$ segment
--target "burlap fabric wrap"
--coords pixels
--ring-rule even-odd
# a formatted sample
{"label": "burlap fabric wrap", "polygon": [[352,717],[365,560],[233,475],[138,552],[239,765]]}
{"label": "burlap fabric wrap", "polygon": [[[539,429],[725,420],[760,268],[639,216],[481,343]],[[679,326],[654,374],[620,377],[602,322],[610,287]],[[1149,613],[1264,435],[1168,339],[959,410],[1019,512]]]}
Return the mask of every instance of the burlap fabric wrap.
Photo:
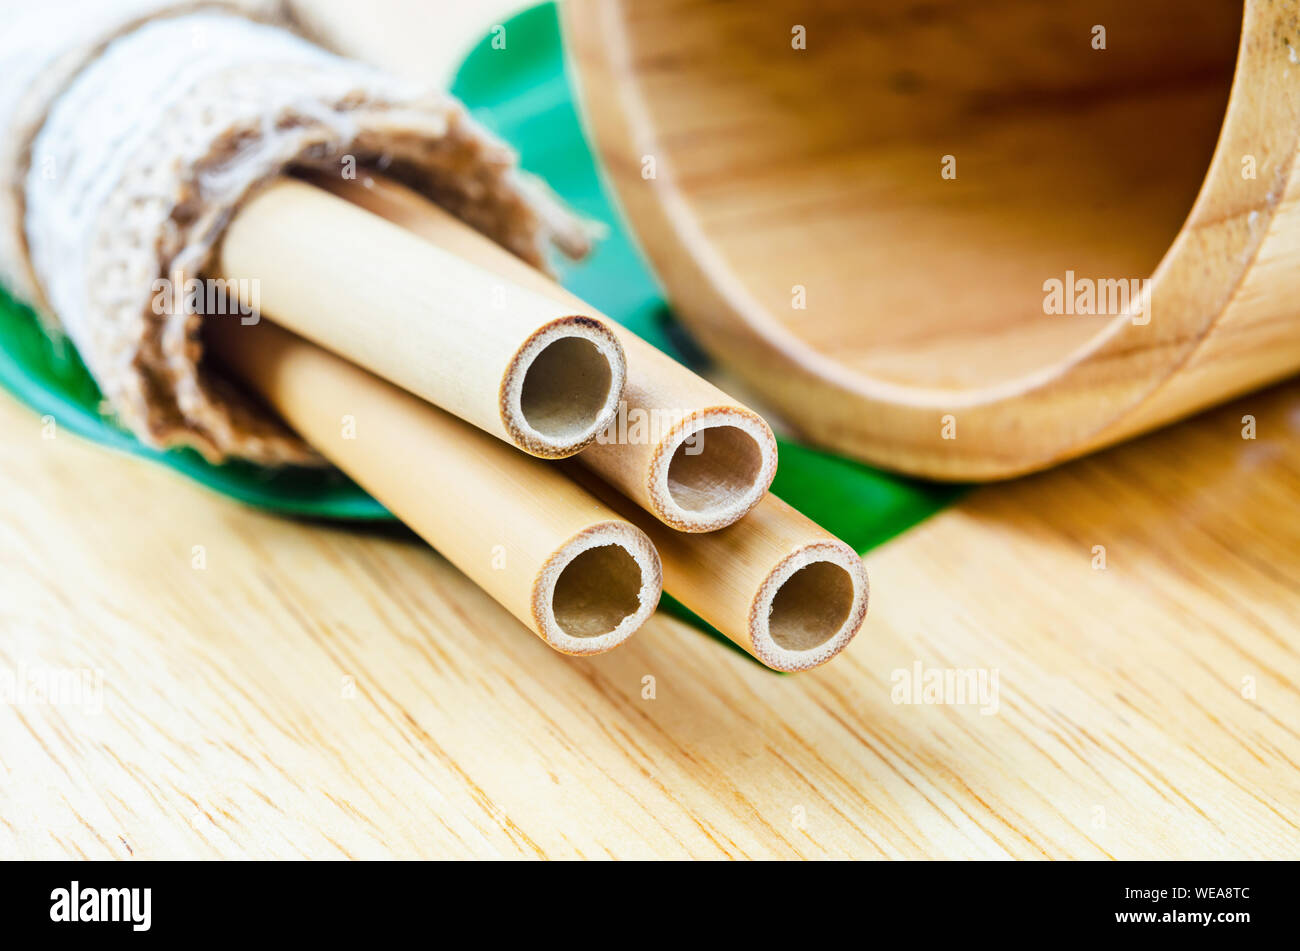
{"label": "burlap fabric wrap", "polygon": [[539,265],[548,242],[575,256],[586,249],[585,231],[538,185],[518,172],[512,152],[467,118],[462,107],[447,95],[406,83],[367,66],[335,56],[297,36],[289,7],[255,0],[178,4],[155,0],[42,0],[38,4],[0,0],[0,173],[0,278],[14,294],[29,301],[74,343],[121,422],[152,446],[189,445],[215,460],[233,456],[268,464],[320,461],[312,451],[203,365],[198,316],[178,308],[158,314],[155,281],[199,276],[233,211],[256,187],[294,166],[331,169],[378,167],[408,183],[526,260]]}

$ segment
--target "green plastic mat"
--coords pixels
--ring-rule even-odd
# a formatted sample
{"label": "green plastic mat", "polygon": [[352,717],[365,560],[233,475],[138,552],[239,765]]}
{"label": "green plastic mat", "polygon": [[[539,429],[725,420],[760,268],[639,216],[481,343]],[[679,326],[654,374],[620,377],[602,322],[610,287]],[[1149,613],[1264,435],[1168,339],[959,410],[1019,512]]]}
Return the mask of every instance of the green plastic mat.
{"label": "green plastic mat", "polygon": [[[658,285],[630,238],[583,133],[575,107],[554,4],[534,7],[506,22],[506,48],[494,49],[487,38],[465,59],[452,91],[469,106],[476,118],[518,149],[523,167],[545,179],[558,194],[584,216],[603,223],[608,230],[589,259],[577,265],[557,264],[566,287],[676,358],[698,368],[705,360],[673,320]],[[101,394],[70,344],[48,338],[31,311],[0,290],[0,384],[56,425],[103,444],[161,462],[230,497],[281,513],[345,520],[392,519],[383,507],[340,473],[296,468],[270,470],[244,463],[212,465],[190,450],[161,452],[145,447],[103,412]],[[947,505],[961,489],[901,478],[788,440],[781,440],[779,470],[772,489],[782,498],[861,551],[874,547]],[[665,607],[708,628],[682,607],[665,597]]]}

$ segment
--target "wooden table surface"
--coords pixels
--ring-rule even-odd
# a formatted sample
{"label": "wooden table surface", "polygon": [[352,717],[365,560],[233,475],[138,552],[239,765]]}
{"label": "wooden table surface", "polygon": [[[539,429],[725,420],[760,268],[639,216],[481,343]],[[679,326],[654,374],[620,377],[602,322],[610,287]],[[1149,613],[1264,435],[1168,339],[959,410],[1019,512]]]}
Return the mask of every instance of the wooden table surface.
{"label": "wooden table surface", "polygon": [[[660,614],[623,648],[591,660],[556,655],[431,550],[402,533],[293,522],[241,507],[156,466],[109,452],[47,426],[7,397],[0,397],[0,672],[87,670],[102,678],[102,703],[0,702],[0,857],[588,856],[1145,857],[1295,856],[1300,853],[1300,382],[1248,398],[1140,441],[1040,476],[977,490],[958,505],[867,556],[874,600],[864,633],[827,668],[779,677],[687,626]],[[982,668],[998,672],[998,707],[894,704],[892,674],[920,662],[926,668]],[[1242,439],[1242,415],[1255,416],[1258,439]],[[1106,569],[1094,569],[1095,545],[1105,546]]]}

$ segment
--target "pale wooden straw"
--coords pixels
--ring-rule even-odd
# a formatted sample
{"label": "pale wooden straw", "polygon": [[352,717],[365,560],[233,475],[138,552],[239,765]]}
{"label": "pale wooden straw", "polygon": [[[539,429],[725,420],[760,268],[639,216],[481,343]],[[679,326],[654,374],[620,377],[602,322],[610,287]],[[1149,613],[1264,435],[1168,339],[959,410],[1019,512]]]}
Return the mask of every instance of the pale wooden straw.
{"label": "pale wooden straw", "polygon": [[676,533],[650,517],[583,468],[568,461],[563,468],[590,491],[642,528],[655,544],[661,558],[665,591],[767,666],[787,673],[809,669],[829,661],[847,646],[865,622],[869,600],[869,578],[860,556],[846,543],[832,535],[770,492],[744,519],[719,531],[699,534]]}
{"label": "pale wooden straw", "polygon": [[256,282],[256,305],[274,321],[531,454],[552,458],[570,456],[587,446],[608,426],[617,411],[625,379],[625,361],[620,344],[606,322],[537,294],[504,287],[495,275],[329,193],[294,179],[281,179],[259,191],[238,210],[225,232],[214,269],[221,278]]}
{"label": "pale wooden straw", "polygon": [[661,590],[661,564],[647,536],[548,464],[524,454],[352,364],[266,321],[249,327],[232,318],[209,318],[204,325],[206,342],[217,359],[314,446],[556,650],[572,654],[593,654],[613,648],[633,634],[655,610]]}
{"label": "pale wooden straw", "polygon": [[[634,433],[637,412],[666,421],[646,439],[606,443],[603,436],[578,456],[581,461],[666,524],[683,532],[711,532],[734,522],[755,506],[766,492],[776,471],[777,451],[772,431],[761,417],[612,320],[606,319],[626,353],[628,375],[624,393],[629,433]],[[420,236],[455,257],[462,258],[508,282],[510,294],[537,295],[559,303],[562,309],[596,318],[604,316],[540,272],[418,194],[381,176],[369,175],[354,181],[314,175],[311,182]]]}

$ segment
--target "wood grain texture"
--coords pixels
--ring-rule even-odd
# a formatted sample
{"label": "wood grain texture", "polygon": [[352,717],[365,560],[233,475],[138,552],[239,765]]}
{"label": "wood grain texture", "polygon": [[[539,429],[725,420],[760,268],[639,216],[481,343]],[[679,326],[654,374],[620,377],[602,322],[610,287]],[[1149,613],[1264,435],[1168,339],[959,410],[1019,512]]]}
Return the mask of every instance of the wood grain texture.
{"label": "wood grain texture", "polygon": [[[1300,385],[1270,390],[1143,440],[1026,480],[987,488],[867,557],[875,594],[867,628],[830,666],[783,678],[677,621],[658,616],[623,648],[592,660],[557,656],[436,554],[405,534],[293,522],[246,509],[146,463],[106,452],[65,433],[44,440],[40,418],[0,398],[0,667],[102,669],[103,711],[36,703],[0,704],[0,857],[675,856],[1291,857],[1300,852],[1300,521]],[[919,661],[927,667],[998,668],[1000,709],[987,717],[971,706],[895,705],[890,675]],[[1259,439],[1241,439],[1242,415],[1255,415]],[[1093,545],[1106,546],[1108,569],[1092,570]],[[193,568],[193,545],[205,546],[206,569]],[[1255,678],[1255,699],[1242,698],[1243,677]],[[655,677],[655,699],[643,699],[644,677]]]}
{"label": "wood grain texture", "polygon": [[[718,360],[757,388],[801,431],[823,445],[882,466],[938,478],[984,480],[1040,469],[1139,433],[1300,370],[1295,301],[1300,290],[1300,178],[1298,174],[1300,7],[1294,0],[1202,3],[1008,0],[976,9],[955,1],[874,5],[838,0],[812,5],[783,0],[726,5],[692,0],[568,0],[564,23],[592,132],[636,232],[684,320]],[[1060,316],[1045,309],[1046,283],[1072,274],[1088,282],[1149,280],[1150,301],[1134,316],[1115,303],[1094,308],[1098,316]],[[965,438],[946,440],[941,419],[952,413]],[[792,48],[794,29],[806,29],[806,49]],[[1097,26],[1106,28],[1104,50],[1092,46]]]}

